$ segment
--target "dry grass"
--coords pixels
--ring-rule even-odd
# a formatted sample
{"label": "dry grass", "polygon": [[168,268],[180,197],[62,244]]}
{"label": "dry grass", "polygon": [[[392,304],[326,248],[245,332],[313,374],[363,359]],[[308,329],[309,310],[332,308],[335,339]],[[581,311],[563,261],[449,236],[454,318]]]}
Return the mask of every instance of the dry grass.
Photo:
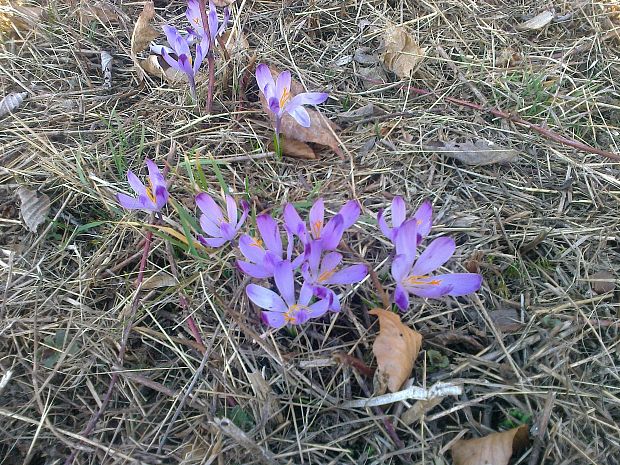
{"label": "dry grass", "polygon": [[[259,61],[290,69],[310,89],[329,89],[332,98],[320,109],[330,117],[371,103],[388,114],[408,111],[408,116],[383,117],[360,124],[348,123],[340,135],[348,158],[344,162],[326,152],[317,162],[261,158],[271,134],[252,83],[240,111],[239,80],[246,71],[247,55],[238,55],[226,66],[218,60],[215,113],[212,118],[188,104],[188,91],[152,80],[139,89],[129,55],[129,36],[141,4],[123,3],[120,23],[78,21],[73,8],[52,0],[47,20],[5,41],[0,53],[2,93],[27,90],[31,96],[17,113],[0,118],[0,224],[2,303],[0,310],[0,369],[11,377],[0,393],[0,464],[59,464],[77,446],[79,464],[162,463],[204,464],[297,463],[323,464],[448,463],[450,442],[464,429],[477,436],[500,429],[515,412],[547,427],[537,464],[617,464],[620,456],[619,294],[594,295],[590,278],[598,270],[620,270],[619,164],[552,143],[509,122],[409,94],[406,81],[376,85],[362,77],[366,63],[334,64],[364,46],[376,54],[387,23],[404,23],[429,54],[410,84],[451,96],[497,106],[589,144],[619,153],[618,43],[610,34],[605,2],[553,2],[559,15],[572,14],[540,31],[518,32],[515,25],[539,11],[539,2],[409,1],[347,1],[320,0],[281,2],[238,0],[233,9],[234,27],[243,30]],[[206,154],[211,152],[226,183],[239,195],[247,191],[257,211],[280,208],[287,200],[305,206],[320,194],[333,212],[344,199],[355,197],[366,207],[359,224],[348,236],[349,245],[385,275],[389,247],[377,234],[373,213],[399,193],[414,205],[429,197],[437,208],[434,235],[451,234],[460,246],[449,268],[478,267],[486,279],[475,297],[417,302],[404,319],[426,336],[414,381],[419,386],[441,380],[460,380],[466,389],[462,398],[445,400],[410,427],[399,420],[402,404],[384,411],[338,409],[339,402],[363,396],[371,381],[331,359],[335,352],[347,352],[373,364],[371,348],[377,329],[366,313],[377,297],[368,281],[346,294],[343,312],[304,326],[298,333],[266,331],[242,291],[243,278],[229,267],[233,255],[224,250],[199,260],[175,247],[179,284],[148,289],[141,302],[120,381],[102,420],[89,439],[80,435],[107,389],[133,293],[146,217],[121,211],[111,200],[112,193],[127,187],[120,167],[140,168],[147,154],[162,163],[173,141],[178,159],[171,167],[174,198],[192,209],[196,170],[186,168],[201,149],[209,192],[217,193],[221,187]],[[419,148],[431,140],[482,137],[521,151],[521,158],[508,166],[468,167]],[[51,222],[36,236],[22,227],[13,193],[21,185],[47,193],[52,201]],[[185,291],[208,348],[204,360],[186,329],[178,291]],[[156,239],[146,277],[171,275],[164,242]],[[98,55],[102,49],[114,54],[113,90],[103,91]],[[159,24],[183,14],[183,2],[157,2]],[[497,321],[500,310],[511,310],[523,324],[509,331]],[[388,417],[406,448],[395,447],[382,420]],[[165,221],[180,230],[177,213],[169,206]],[[235,416],[243,432],[218,419]],[[529,463],[531,447],[518,463]]]}

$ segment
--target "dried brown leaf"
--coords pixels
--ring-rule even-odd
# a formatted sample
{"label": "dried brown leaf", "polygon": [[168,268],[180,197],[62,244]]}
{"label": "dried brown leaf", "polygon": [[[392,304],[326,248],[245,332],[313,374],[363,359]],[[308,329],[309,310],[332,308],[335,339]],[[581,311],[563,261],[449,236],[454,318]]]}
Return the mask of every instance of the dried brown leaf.
{"label": "dried brown leaf", "polygon": [[403,324],[399,316],[392,312],[380,309],[374,309],[368,313],[379,317],[380,331],[373,345],[373,352],[377,360],[378,368],[375,376],[379,379],[380,384],[385,383],[390,392],[397,392],[410,375],[422,344],[422,335]]}
{"label": "dried brown leaf", "polygon": [[385,112],[381,110],[371,103],[366,105],[359,108],[338,114],[338,118],[344,121],[354,121],[360,119],[366,118],[372,116],[376,114],[384,114]]}
{"label": "dried brown leaf", "polygon": [[409,78],[411,74],[419,65],[425,57],[425,49],[421,48],[405,28],[398,26],[392,26],[385,31],[384,38],[386,50],[383,56],[383,61],[389,70],[393,72],[401,78]]}
{"label": "dried brown leaf", "polygon": [[411,407],[406,411],[403,414],[400,419],[405,425],[410,425],[418,421],[428,412],[443,401],[444,397],[438,397],[425,400],[419,400]]}
{"label": "dried brown leaf", "polygon": [[[310,127],[306,128],[300,125],[290,115],[285,114],[282,119],[280,129],[282,135],[289,140],[294,140],[305,143],[311,143],[328,147],[342,159],[343,155],[340,149],[338,140],[334,133],[340,130],[340,127],[310,107],[306,107],[311,121]],[[291,98],[305,91],[302,85],[294,79],[291,80]],[[261,91],[260,96],[260,100],[263,110],[269,117],[273,125],[275,125],[275,119],[273,114],[269,109],[267,103]],[[271,72],[275,80],[280,72],[272,67]]]}
{"label": "dried brown leaf", "polygon": [[24,187],[20,187],[16,192],[20,199],[20,212],[23,220],[28,230],[36,232],[39,225],[43,223],[47,218],[50,207],[50,200],[48,196],[44,194],[37,195],[37,193]]}
{"label": "dried brown leaf", "polygon": [[461,143],[450,141],[443,142],[439,141],[430,142],[426,146],[427,149],[456,159],[468,165],[476,165],[481,166],[499,163],[506,163],[511,161],[518,156],[518,152],[512,149],[503,147],[489,141],[483,139],[479,139],[474,142],[468,141]]}
{"label": "dried brown leaf", "polygon": [[172,275],[162,272],[160,272],[148,278],[143,282],[142,287],[143,290],[148,290],[160,288],[173,287],[179,284],[178,280]]}
{"label": "dried brown leaf", "polygon": [[9,2],[5,11],[0,12],[0,34],[4,32],[8,32],[13,28],[23,31],[29,31],[35,29],[43,20],[46,12],[42,7],[34,6],[23,6],[16,2]]}
{"label": "dried brown leaf", "polygon": [[152,27],[150,23],[154,17],[155,13],[154,4],[152,0],[146,2],[143,9],[138,18],[135,24],[131,38],[131,52],[133,57],[138,53],[146,49],[153,40],[159,36],[159,32]]}
{"label": "dried brown leaf", "polygon": [[137,59],[137,62],[140,68],[152,76],[162,78],[171,83],[187,82],[187,74],[170,67],[163,59],[160,55],[153,54],[147,57],[147,59]]}
{"label": "dried brown leaf", "polygon": [[503,332],[508,333],[519,331],[523,326],[520,320],[518,311],[514,308],[506,307],[488,312],[491,320],[497,328]]}
{"label": "dried brown leaf", "polygon": [[18,108],[22,103],[24,99],[28,96],[28,92],[20,92],[18,93],[11,93],[5,96],[0,102],[0,117],[1,117],[8,113],[12,112]]}
{"label": "dried brown leaf", "polygon": [[524,447],[529,442],[529,434],[527,425],[521,425],[521,426],[504,432],[491,434],[481,438],[466,440],[458,440],[451,448],[452,457],[455,465],[507,465],[512,455]]}
{"label": "dried brown leaf", "polygon": [[[293,158],[312,160],[317,158],[313,149],[307,144],[298,140],[290,139],[282,135],[280,137],[280,146],[283,155],[289,156]],[[269,150],[275,151],[275,143],[272,141],[269,145]]]}
{"label": "dried brown leaf", "polygon": [[242,55],[248,53],[250,48],[249,43],[244,33],[236,28],[232,28],[225,31],[221,37],[222,41],[225,45],[227,51],[231,57],[235,57],[237,55]]}
{"label": "dried brown leaf", "polygon": [[521,31],[536,30],[541,29],[546,26],[554,19],[555,15],[551,10],[545,10],[529,20],[516,26],[516,29]]}

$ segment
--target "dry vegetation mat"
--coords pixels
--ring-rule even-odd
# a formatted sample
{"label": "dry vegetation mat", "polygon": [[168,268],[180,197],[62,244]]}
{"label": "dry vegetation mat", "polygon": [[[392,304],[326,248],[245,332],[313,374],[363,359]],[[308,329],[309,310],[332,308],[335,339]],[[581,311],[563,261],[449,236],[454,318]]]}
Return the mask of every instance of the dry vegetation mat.
{"label": "dry vegetation mat", "polygon": [[[429,0],[241,0],[216,2],[221,22],[225,3],[231,18],[195,77],[178,71],[150,43],[165,44],[162,25],[185,22],[185,1],[0,1],[0,464],[351,464],[617,464],[620,456],[620,304],[617,286],[620,267],[620,7],[611,0],[534,2]],[[248,207],[247,227],[253,230],[260,213],[279,217],[289,202],[306,218],[312,205],[321,197],[329,219],[349,200],[358,201],[362,213],[337,247],[347,264],[364,263],[373,271],[366,279],[339,290],[340,311],[277,330],[267,326],[245,288],[268,283],[251,279],[231,264],[241,258],[233,247],[205,248],[193,233],[200,214],[193,199],[201,190],[220,200],[225,191]],[[392,243],[381,234],[375,212],[389,207],[398,195],[412,212],[426,200],[433,205],[433,225],[427,240],[451,236],[457,248],[443,272],[482,274],[482,287],[473,294],[427,299],[411,295],[406,313],[390,308]],[[280,144],[273,142],[275,118],[255,78],[257,64],[266,63],[274,75],[289,69],[293,78],[288,98],[307,91],[329,93],[325,103],[309,108],[310,130],[283,116]],[[150,194],[164,206],[154,224],[144,212],[123,210],[114,194],[128,192],[127,169],[146,179],[145,159],[153,159],[168,181],[169,199]]]}

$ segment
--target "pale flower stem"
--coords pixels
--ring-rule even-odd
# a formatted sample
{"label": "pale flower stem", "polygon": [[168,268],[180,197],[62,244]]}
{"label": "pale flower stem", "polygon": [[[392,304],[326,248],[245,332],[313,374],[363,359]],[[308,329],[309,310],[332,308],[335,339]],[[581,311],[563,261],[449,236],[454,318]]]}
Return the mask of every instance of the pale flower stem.
{"label": "pale flower stem", "polygon": [[[153,233],[149,230],[146,234],[143,251],[138,274],[136,281],[136,292],[133,299],[130,314],[127,319],[126,325],[124,329],[120,346],[117,362],[119,370],[122,369],[129,336],[133,324],[139,301],[139,297],[144,277],[144,273],[153,237]],[[87,437],[91,434],[108,405],[112,395],[114,388],[119,376],[117,370],[112,375],[108,389],[98,411],[91,418],[81,435]],[[65,465],[71,465],[80,451],[76,449],[66,458]]]}
{"label": "pale flower stem", "polygon": [[281,160],[283,155],[282,152],[280,133],[281,119],[278,117],[276,117],[275,132],[275,150],[278,160]]}

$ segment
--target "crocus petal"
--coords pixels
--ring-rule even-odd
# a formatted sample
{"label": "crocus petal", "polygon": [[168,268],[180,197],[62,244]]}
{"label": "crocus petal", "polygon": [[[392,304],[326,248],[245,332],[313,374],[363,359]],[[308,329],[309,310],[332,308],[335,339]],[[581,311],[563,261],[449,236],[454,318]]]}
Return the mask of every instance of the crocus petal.
{"label": "crocus petal", "polygon": [[185,73],[188,77],[193,83],[193,78],[194,74],[192,66],[190,63],[190,59],[189,55],[184,54],[180,54],[178,60],[178,64],[181,71]]}
{"label": "crocus petal", "polygon": [[261,214],[256,219],[256,223],[266,248],[271,251],[280,258],[282,257],[282,242],[280,234],[280,231],[276,222],[269,214]]}
{"label": "crocus petal", "polygon": [[409,306],[409,296],[407,291],[398,283],[394,292],[394,301],[401,311],[406,311]]}
{"label": "crocus petal", "polygon": [[232,227],[236,229],[237,219],[237,205],[233,197],[227,194],[225,198],[227,208],[228,222]]}
{"label": "crocus petal", "polygon": [[218,248],[224,245],[224,244],[229,241],[225,238],[221,237],[210,237],[198,236],[199,239],[201,243],[210,247],[214,248]]}
{"label": "crocus petal", "polygon": [[237,263],[237,267],[245,274],[258,279],[265,279],[273,276],[273,268],[269,269],[262,265],[253,263],[249,263],[244,261],[238,260]]}
{"label": "crocus petal", "polygon": [[268,105],[270,110],[274,113],[278,115],[280,115],[281,111],[279,100],[276,96],[274,96],[268,99]]}
{"label": "crocus petal", "polygon": [[310,241],[305,247],[305,254],[306,258],[309,268],[310,275],[314,280],[318,279],[318,276],[322,249],[319,241]]}
{"label": "crocus petal", "polygon": [[215,40],[217,35],[218,25],[218,20],[217,11],[213,2],[210,0],[209,3],[209,11],[207,21],[208,19],[209,31],[209,39],[212,44]]}
{"label": "crocus petal", "polygon": [[394,230],[388,226],[387,222],[386,222],[383,209],[380,209],[377,214],[377,220],[379,227],[381,231],[388,239],[393,240],[394,238]]}
{"label": "crocus petal", "polygon": [[329,97],[329,93],[308,92],[298,94],[289,101],[285,108],[286,112],[290,112],[295,109],[304,105],[317,105],[323,103]]}
{"label": "crocus petal", "polygon": [[352,226],[357,220],[360,214],[361,210],[358,200],[350,200],[339,210],[338,214],[342,216],[343,222],[343,227],[345,230]]}
{"label": "crocus petal", "polygon": [[332,250],[336,248],[340,242],[342,235],[344,231],[344,225],[342,217],[340,214],[338,214],[332,218],[324,228],[321,240],[321,245],[324,250]]}
{"label": "crocus petal", "polygon": [[427,283],[428,284],[412,285],[405,285],[406,289],[411,293],[419,297],[428,298],[437,298],[448,295],[450,294],[452,287],[449,285],[438,285]]}
{"label": "crocus petal", "polygon": [[317,318],[323,316],[327,311],[329,307],[330,303],[330,299],[326,298],[318,301],[309,306],[308,318]]}
{"label": "crocus petal", "polygon": [[122,206],[127,209],[148,209],[139,198],[135,198],[119,192],[116,196],[118,203]]}
{"label": "crocus petal", "polygon": [[178,39],[184,40],[176,28],[170,25],[164,25],[162,28],[166,36],[168,42],[175,52],[179,53],[176,47]]}
{"label": "crocus petal", "polygon": [[285,92],[287,95],[290,91],[291,81],[291,75],[290,71],[282,71],[278,76],[276,82],[276,97],[281,101],[286,100],[282,97],[286,97]]}
{"label": "crocus petal", "polygon": [[305,256],[304,258],[304,254],[300,254],[299,256],[295,258],[292,262],[292,265],[294,270],[298,268],[303,263]]}
{"label": "crocus petal", "polygon": [[167,185],[163,175],[160,171],[155,163],[151,159],[146,159],[145,162],[147,166],[148,170],[148,175],[152,185],[154,189],[161,186],[167,188]]}
{"label": "crocus petal", "polygon": [[295,297],[294,280],[293,269],[291,263],[287,261],[281,261],[280,263],[276,264],[274,272],[274,279],[280,294],[289,307],[295,304]]}
{"label": "crocus petal", "polygon": [[283,313],[267,311],[261,311],[261,318],[264,324],[276,329],[280,329],[286,325],[286,321]]}
{"label": "crocus petal", "polygon": [[158,210],[161,210],[165,204],[166,204],[169,196],[169,192],[165,186],[158,186],[155,190],[156,205]]}
{"label": "crocus petal", "polygon": [[242,213],[236,226],[236,230],[238,231],[242,226],[247,218],[247,217],[249,213],[249,204],[245,200],[241,200],[240,204],[242,208]]}
{"label": "crocus petal", "polygon": [[328,310],[332,312],[337,313],[341,311],[341,307],[340,300],[339,296],[333,291],[330,290],[330,298],[329,296],[330,304]]}
{"label": "crocus petal", "polygon": [[201,193],[196,196],[195,200],[198,207],[205,216],[210,220],[217,225],[221,224],[225,220],[221,209],[209,194],[205,193]]}
{"label": "crocus petal", "polygon": [[330,278],[325,281],[326,284],[338,284],[343,285],[356,283],[362,281],[368,274],[368,267],[363,264],[356,264],[344,268],[333,274]]}
{"label": "crocus petal", "polygon": [[392,208],[391,212],[392,218],[392,227],[396,228],[400,227],[406,218],[406,205],[402,197],[396,196],[392,202]]}
{"label": "crocus petal", "polygon": [[421,276],[426,275],[435,270],[447,262],[454,253],[456,246],[454,240],[449,237],[440,237],[440,238],[433,240],[416,261],[413,267],[412,272],[413,275]]}
{"label": "crocus petal", "polygon": [[324,199],[320,198],[315,201],[310,210],[309,214],[310,230],[312,235],[315,240],[321,238],[324,222],[324,205],[323,200]]}
{"label": "crocus petal", "polygon": [[224,32],[228,24],[230,17],[230,9],[226,6],[223,11],[223,20],[217,32],[218,36],[222,35]]}
{"label": "crocus petal", "polygon": [[246,288],[246,294],[251,301],[259,307],[268,310],[279,312],[287,312],[288,307],[279,295],[271,290],[255,284],[249,284]]}
{"label": "crocus petal", "polygon": [[273,78],[269,69],[267,65],[263,64],[259,64],[256,68],[256,75],[257,83],[259,88],[263,93],[266,99],[269,100],[269,98],[273,97],[273,93],[275,92],[275,84]]}
{"label": "crocus petal", "polygon": [[253,238],[246,234],[245,234],[240,237],[239,242],[239,247],[241,252],[245,258],[254,263],[261,263],[264,258],[265,254],[265,250],[261,247],[257,240]]}
{"label": "crocus petal", "polygon": [[196,45],[196,53],[195,58],[193,64],[193,72],[194,76],[198,72],[206,54],[209,48],[208,42],[203,40]]}
{"label": "crocus petal", "polygon": [[307,306],[314,294],[314,290],[312,286],[306,282],[304,282],[300,291],[300,293],[298,303],[303,306]]}
{"label": "crocus petal", "polygon": [[178,61],[172,58],[168,52],[166,48],[162,48],[161,55],[169,66],[172,68],[181,72],[183,72],[182,68]]}
{"label": "crocus petal", "polygon": [[397,283],[400,283],[404,278],[408,276],[411,269],[412,263],[408,256],[404,254],[394,256],[391,267],[391,272],[392,276]]}
{"label": "crocus petal", "polygon": [[295,120],[299,124],[304,127],[307,128],[311,126],[311,122],[310,117],[307,111],[304,107],[300,106],[290,111],[285,109],[284,111],[288,112]]}
{"label": "crocus petal", "polygon": [[203,231],[210,236],[215,237],[222,237],[222,233],[220,227],[216,224],[203,213],[200,217],[200,225]]}
{"label": "crocus petal", "polygon": [[454,273],[452,274],[443,274],[430,277],[429,279],[440,282],[442,286],[450,286],[451,288],[447,295],[454,296],[460,296],[472,293],[478,291],[482,282],[482,277],[480,274],[472,273]]}
{"label": "crocus petal", "polygon": [[127,178],[130,185],[135,192],[139,195],[146,195],[146,188],[144,184],[142,182],[131,170],[128,170],[127,174]]}
{"label": "crocus petal", "polygon": [[319,271],[320,275],[327,274],[332,274],[341,262],[343,257],[340,253],[336,252],[330,252],[323,257]]}
{"label": "crocus petal", "polygon": [[220,225],[220,230],[221,228],[222,235],[226,240],[231,241],[235,238],[236,232],[236,231],[229,223],[225,222]]}
{"label": "crocus petal", "polygon": [[290,203],[285,205],[283,212],[283,216],[284,222],[286,226],[291,232],[293,234],[297,235],[303,242],[305,239],[305,231],[306,227],[304,222],[301,218],[294,206]]}
{"label": "crocus petal", "polygon": [[418,236],[422,238],[425,237],[429,234],[432,227],[432,205],[430,201],[425,201],[418,209],[415,213],[413,217],[416,221],[417,227],[417,232]]}
{"label": "crocus petal", "polygon": [[396,231],[394,235],[394,241],[396,252],[396,254],[406,254],[411,262],[415,259],[417,244],[417,226],[415,220],[408,220],[403,223]]}

